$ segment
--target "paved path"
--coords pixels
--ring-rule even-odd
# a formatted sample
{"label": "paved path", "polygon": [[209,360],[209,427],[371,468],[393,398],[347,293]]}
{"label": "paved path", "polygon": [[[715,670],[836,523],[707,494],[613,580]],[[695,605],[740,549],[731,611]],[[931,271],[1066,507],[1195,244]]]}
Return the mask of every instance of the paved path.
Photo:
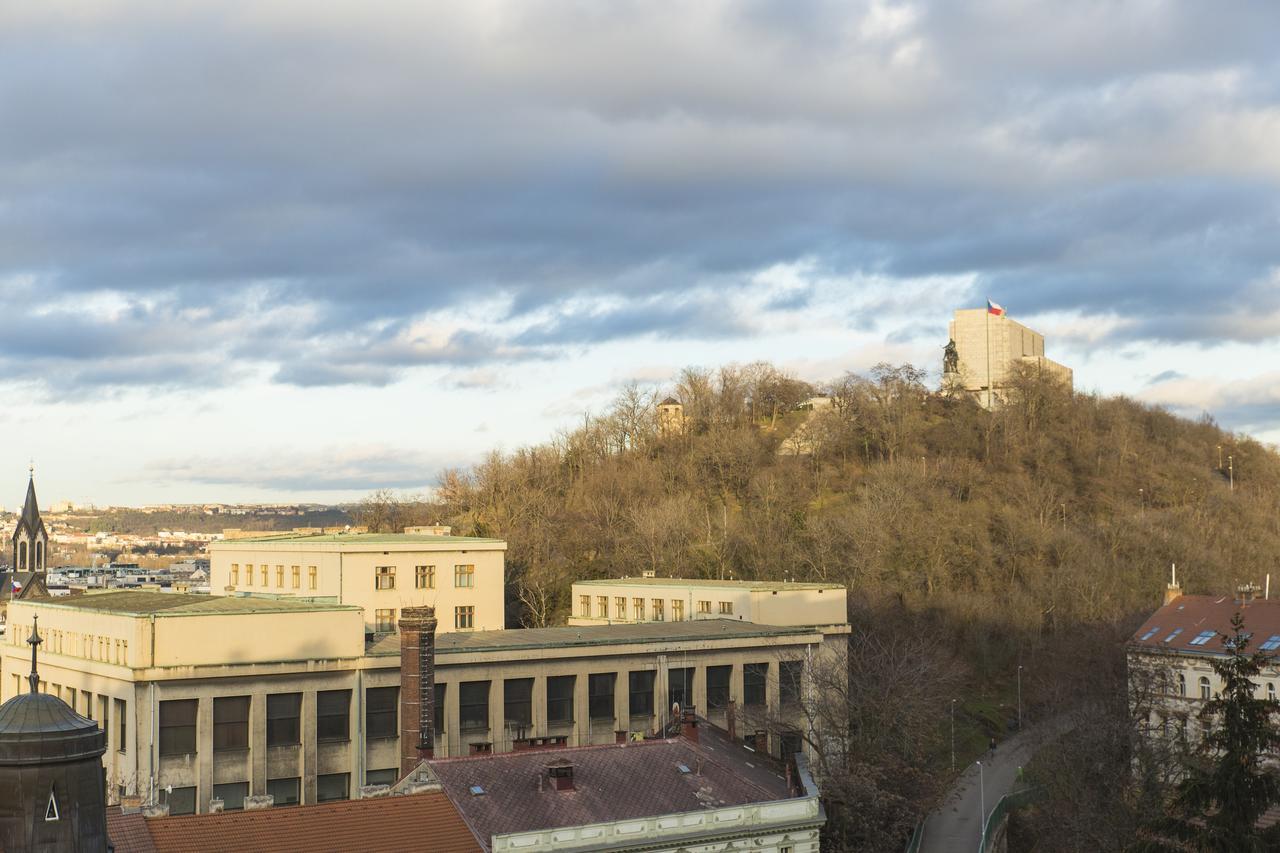
{"label": "paved path", "polygon": [[969,766],[961,776],[947,799],[926,821],[921,853],[977,853],[983,820],[980,816],[989,814],[999,799],[1012,790],[1019,767],[1026,765],[1038,747],[1046,740],[1070,728],[1071,724],[1066,718],[1057,718],[1032,727],[1002,742],[994,753],[986,752],[981,761],[981,775],[977,763]]}

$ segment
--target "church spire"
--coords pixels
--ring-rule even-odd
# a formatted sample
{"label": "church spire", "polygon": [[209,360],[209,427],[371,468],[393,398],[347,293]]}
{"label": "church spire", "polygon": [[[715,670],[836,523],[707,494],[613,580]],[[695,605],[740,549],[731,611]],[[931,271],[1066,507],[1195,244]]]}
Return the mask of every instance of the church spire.
{"label": "church spire", "polygon": [[38,615],[33,615],[32,635],[28,638],[27,643],[31,645],[31,653],[32,657],[31,670],[28,679],[30,686],[30,692],[34,693],[38,692],[39,678],[37,670],[37,651],[38,647],[43,641],[38,632]]}
{"label": "church spire", "polygon": [[29,468],[29,480],[24,504],[12,536],[12,565],[15,571],[42,572],[46,570],[48,535],[40,513],[34,486],[34,470],[33,465]]}

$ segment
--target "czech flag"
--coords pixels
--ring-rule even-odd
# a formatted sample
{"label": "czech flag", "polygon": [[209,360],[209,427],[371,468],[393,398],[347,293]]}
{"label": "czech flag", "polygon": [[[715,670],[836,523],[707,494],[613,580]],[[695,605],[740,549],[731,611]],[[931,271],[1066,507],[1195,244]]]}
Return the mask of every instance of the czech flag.
{"label": "czech flag", "polygon": [[987,309],[989,314],[997,316],[1003,316],[1006,312],[1004,308],[998,304],[993,302],[988,297],[987,302]]}

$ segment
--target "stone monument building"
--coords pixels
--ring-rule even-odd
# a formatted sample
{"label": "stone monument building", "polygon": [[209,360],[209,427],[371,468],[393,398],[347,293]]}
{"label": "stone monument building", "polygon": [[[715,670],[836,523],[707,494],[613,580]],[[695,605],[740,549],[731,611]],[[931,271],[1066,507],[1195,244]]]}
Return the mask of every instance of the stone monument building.
{"label": "stone monument building", "polygon": [[944,356],[944,382],[973,395],[979,404],[990,410],[998,405],[1019,367],[1028,366],[1061,381],[1069,388],[1073,385],[1073,373],[1071,369],[1045,357],[1045,341],[1043,335],[1009,318],[1005,309],[989,301],[987,308],[956,310],[949,325],[950,337]]}

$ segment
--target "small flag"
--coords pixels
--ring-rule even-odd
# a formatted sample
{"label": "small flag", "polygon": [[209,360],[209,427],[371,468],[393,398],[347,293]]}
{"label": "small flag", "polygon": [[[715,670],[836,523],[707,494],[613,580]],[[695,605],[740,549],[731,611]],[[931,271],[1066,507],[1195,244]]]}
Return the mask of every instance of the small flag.
{"label": "small flag", "polygon": [[1006,313],[1004,308],[998,304],[993,302],[988,297],[987,304],[987,309],[989,314],[997,316],[1002,316]]}

